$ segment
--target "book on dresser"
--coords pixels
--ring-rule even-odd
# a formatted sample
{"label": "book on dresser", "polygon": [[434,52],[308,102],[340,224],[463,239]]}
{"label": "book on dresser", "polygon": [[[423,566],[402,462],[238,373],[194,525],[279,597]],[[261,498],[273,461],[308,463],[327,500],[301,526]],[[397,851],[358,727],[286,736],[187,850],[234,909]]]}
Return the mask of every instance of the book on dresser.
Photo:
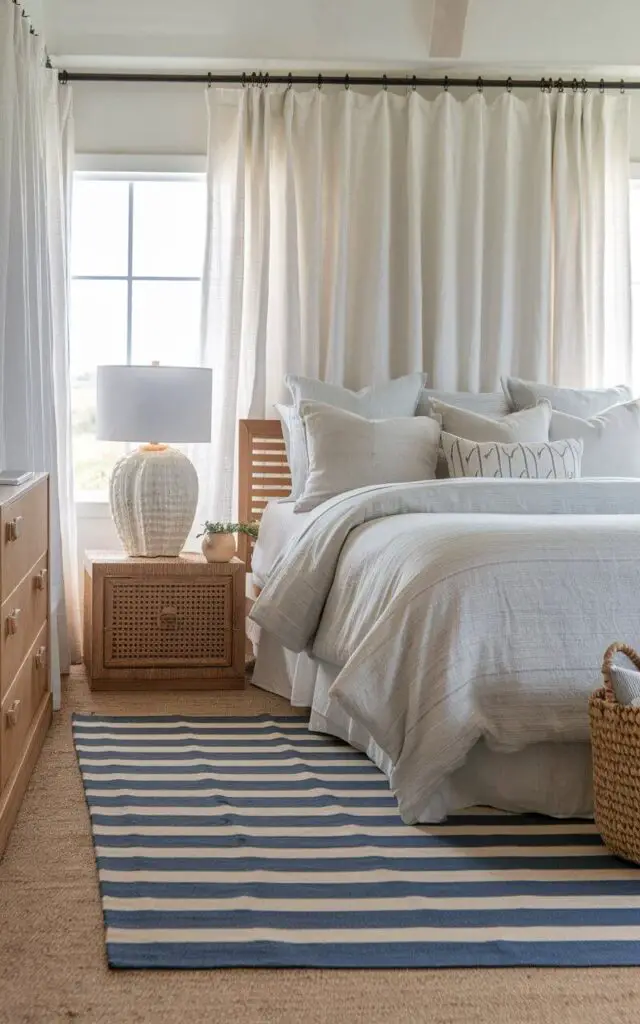
{"label": "book on dresser", "polygon": [[47,475],[34,473],[24,484],[0,487],[0,614],[2,619],[0,642],[0,857],[4,850],[52,717],[52,699],[49,682],[48,652],[49,640],[49,492]]}

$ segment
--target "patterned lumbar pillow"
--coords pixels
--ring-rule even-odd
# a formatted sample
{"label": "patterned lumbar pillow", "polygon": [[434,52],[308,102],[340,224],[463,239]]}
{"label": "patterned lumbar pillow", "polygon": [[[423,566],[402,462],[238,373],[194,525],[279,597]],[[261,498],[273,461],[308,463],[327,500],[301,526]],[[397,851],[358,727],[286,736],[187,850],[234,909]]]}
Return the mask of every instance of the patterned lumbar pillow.
{"label": "patterned lumbar pillow", "polygon": [[583,443],[572,439],[555,442],[524,443],[474,442],[443,432],[441,439],[451,477],[485,477],[517,479],[574,479],[579,478]]}

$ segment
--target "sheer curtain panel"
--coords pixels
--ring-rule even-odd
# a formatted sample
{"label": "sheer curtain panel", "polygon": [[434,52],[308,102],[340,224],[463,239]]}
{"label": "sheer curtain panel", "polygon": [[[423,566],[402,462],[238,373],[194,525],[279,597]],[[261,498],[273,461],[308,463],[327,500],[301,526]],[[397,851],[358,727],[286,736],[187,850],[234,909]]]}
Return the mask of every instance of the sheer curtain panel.
{"label": "sheer curtain panel", "polygon": [[627,380],[630,356],[628,227],[622,216],[628,195],[627,97],[535,93],[524,99],[506,92],[491,100],[479,92],[463,100],[445,92],[430,100],[413,90],[404,96],[383,90],[368,96],[353,90],[209,89],[208,230],[203,302],[202,360],[215,369],[213,443],[199,465],[202,490],[201,516],[229,516],[233,508],[236,423],[241,416],[272,416],[273,403],[284,399],[283,374],[300,372],[354,388],[416,370],[426,371],[433,386],[445,389],[495,390],[501,373],[577,385]]}
{"label": "sheer curtain panel", "polygon": [[60,671],[80,655],[77,557],[70,440],[67,295],[70,175],[72,168],[73,132],[70,90],[58,85],[57,72],[46,68],[42,41],[31,33],[21,8],[8,0],[0,0],[0,465],[50,473],[50,575],[51,621],[59,626],[49,641],[55,707],[60,703]]}

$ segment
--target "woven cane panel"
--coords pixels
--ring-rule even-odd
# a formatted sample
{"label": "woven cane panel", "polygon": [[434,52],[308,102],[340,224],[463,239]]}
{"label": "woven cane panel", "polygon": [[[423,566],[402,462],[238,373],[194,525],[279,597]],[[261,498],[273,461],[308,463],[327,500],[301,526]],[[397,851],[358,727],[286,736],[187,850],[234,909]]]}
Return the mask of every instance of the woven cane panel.
{"label": "woven cane panel", "polygon": [[222,667],[232,664],[232,609],[233,597],[231,576],[224,576],[213,579],[189,579],[184,582],[168,577],[166,581],[156,578],[151,582],[125,578],[109,578],[105,580],[105,638],[104,651],[105,667],[145,666],[154,667],[169,666],[178,662],[182,665]]}

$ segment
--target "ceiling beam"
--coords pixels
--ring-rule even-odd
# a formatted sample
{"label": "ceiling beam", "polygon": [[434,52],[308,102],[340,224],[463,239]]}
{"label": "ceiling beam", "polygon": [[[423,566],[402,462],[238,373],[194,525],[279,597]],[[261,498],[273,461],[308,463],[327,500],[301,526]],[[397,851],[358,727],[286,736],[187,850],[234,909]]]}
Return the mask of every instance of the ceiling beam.
{"label": "ceiling beam", "polygon": [[469,0],[434,0],[433,18],[430,51],[430,58],[459,58],[462,52],[465,28],[469,4]]}

